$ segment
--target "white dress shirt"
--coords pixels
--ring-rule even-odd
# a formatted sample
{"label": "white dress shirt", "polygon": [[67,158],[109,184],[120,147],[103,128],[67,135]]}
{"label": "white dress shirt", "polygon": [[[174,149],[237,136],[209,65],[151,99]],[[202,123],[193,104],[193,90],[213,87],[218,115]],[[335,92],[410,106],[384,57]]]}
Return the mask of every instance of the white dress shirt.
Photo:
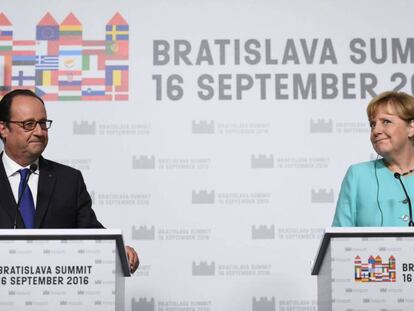
{"label": "white dress shirt", "polygon": [[[23,168],[30,168],[30,165],[23,167],[18,164],[14,161],[4,152],[3,153],[2,159],[6,174],[10,183],[11,187],[16,202],[17,204],[18,198],[18,191],[20,180],[20,175],[19,170]],[[39,161],[38,159],[32,163],[37,164],[38,168],[30,177],[28,182],[28,186],[31,190],[34,202],[36,208],[37,199],[37,195],[39,176],[39,167],[38,163]]]}

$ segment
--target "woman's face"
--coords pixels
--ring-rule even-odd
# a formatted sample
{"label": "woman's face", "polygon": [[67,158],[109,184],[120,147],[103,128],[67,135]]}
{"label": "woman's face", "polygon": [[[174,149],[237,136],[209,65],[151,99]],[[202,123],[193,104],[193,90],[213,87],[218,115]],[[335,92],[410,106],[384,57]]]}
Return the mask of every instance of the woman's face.
{"label": "woman's face", "polygon": [[372,119],[370,119],[371,133],[370,139],[374,149],[378,154],[387,159],[396,157],[413,148],[410,138],[414,136],[414,122],[408,123],[399,117],[396,112],[394,107],[391,105],[380,105],[377,109]]}

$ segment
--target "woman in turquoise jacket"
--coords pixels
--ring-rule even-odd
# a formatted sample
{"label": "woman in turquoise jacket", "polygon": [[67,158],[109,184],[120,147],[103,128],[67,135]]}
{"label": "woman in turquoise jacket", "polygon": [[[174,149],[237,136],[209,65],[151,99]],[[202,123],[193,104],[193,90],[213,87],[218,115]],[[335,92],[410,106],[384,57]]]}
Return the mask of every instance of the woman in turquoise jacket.
{"label": "woman in turquoise jacket", "polygon": [[374,149],[381,158],[373,161],[352,165],[348,170],[342,183],[332,226],[352,227],[357,226],[408,226],[410,219],[410,214],[408,201],[401,184],[399,178],[407,190],[408,196],[414,198],[414,97],[404,93],[396,92],[385,92],[372,99],[367,108],[367,113],[371,129],[370,139]]}

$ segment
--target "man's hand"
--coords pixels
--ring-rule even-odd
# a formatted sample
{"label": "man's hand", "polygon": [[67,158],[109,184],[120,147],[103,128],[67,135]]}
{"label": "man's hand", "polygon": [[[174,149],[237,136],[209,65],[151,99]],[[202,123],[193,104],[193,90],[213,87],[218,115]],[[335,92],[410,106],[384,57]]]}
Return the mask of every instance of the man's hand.
{"label": "man's hand", "polygon": [[131,247],[130,246],[126,246],[126,252],[129,265],[129,266],[131,273],[134,273],[137,269],[139,265],[139,260],[137,252]]}

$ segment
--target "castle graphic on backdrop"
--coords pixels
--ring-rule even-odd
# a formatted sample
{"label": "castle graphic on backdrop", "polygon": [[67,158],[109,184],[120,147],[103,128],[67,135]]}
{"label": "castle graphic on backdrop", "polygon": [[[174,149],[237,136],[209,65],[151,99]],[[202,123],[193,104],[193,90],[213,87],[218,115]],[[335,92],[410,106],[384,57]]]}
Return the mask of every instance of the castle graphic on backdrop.
{"label": "castle graphic on backdrop", "polygon": [[129,26],[119,13],[115,14],[105,27],[105,38],[101,40],[83,40],[83,26],[72,12],[59,25],[51,14],[47,13],[36,26],[35,40],[15,40],[12,24],[4,13],[0,13],[0,96],[13,89],[24,88],[30,89],[47,101],[128,101]]}
{"label": "castle graphic on backdrop", "polygon": [[372,257],[371,255],[368,259],[368,263],[362,263],[360,256],[356,256],[354,261],[355,277],[355,282],[396,282],[396,261],[395,257],[391,255],[389,258],[388,263],[383,263],[380,256]]}

